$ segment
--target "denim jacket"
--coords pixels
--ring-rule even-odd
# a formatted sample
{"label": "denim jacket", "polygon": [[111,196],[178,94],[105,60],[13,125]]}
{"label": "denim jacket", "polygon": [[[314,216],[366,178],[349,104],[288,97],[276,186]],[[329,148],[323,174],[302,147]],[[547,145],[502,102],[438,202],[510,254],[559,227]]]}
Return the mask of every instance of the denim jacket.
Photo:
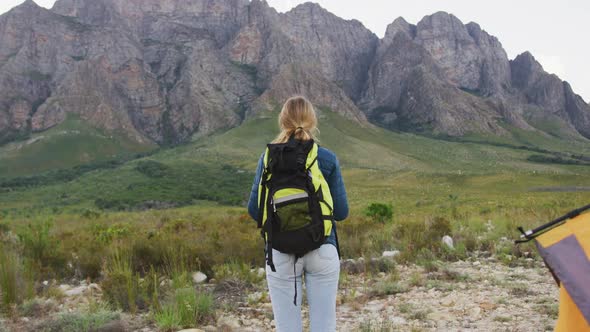
{"label": "denim jacket", "polygon": [[[347,197],[338,160],[335,154],[331,151],[323,147],[319,147],[318,152],[318,164],[321,171],[328,184],[333,201],[333,214],[336,221],[344,220],[348,215],[349,210],[348,206]],[[259,160],[252,188],[248,205],[248,211],[251,217],[256,220],[258,216],[258,188],[262,173],[264,160],[264,154],[262,154]],[[335,231],[335,224],[331,234],[327,239],[325,243],[330,243],[336,246]]]}

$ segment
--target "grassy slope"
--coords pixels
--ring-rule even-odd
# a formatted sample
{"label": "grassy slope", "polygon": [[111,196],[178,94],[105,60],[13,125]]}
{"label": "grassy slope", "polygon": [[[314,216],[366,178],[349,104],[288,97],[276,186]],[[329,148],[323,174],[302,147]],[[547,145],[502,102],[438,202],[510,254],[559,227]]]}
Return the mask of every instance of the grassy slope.
{"label": "grassy slope", "polygon": [[100,160],[113,158],[124,154],[148,151],[156,147],[150,144],[139,144],[122,135],[112,134],[106,134],[101,131],[86,124],[74,115],[69,115],[67,119],[59,125],[44,132],[34,134],[26,141],[10,143],[0,147],[0,177],[6,177],[33,174],[53,169],[66,168],[81,164]]}
{"label": "grassy slope", "polygon": [[[353,210],[359,212],[368,202],[377,201],[395,202],[398,211],[411,213],[416,209],[430,214],[442,207],[467,203],[480,210],[505,205],[525,206],[531,197],[569,199],[573,205],[589,196],[585,193],[551,193],[530,191],[533,187],[573,186],[590,182],[590,167],[532,163],[525,159],[535,152],[498,145],[444,141],[406,133],[396,133],[372,126],[361,127],[334,113],[323,110],[320,118],[321,144],[336,152],[341,162]],[[198,139],[188,144],[161,151],[147,158],[131,161],[118,168],[93,171],[69,182],[4,193],[0,197],[4,209],[13,208],[23,209],[33,206],[39,209],[68,206],[83,208],[95,208],[95,199],[116,200],[137,204],[149,200],[198,204],[209,194],[218,202],[246,202],[255,164],[266,143],[276,135],[276,113],[267,113],[261,117],[249,120],[241,126],[217,135]],[[552,150],[589,154],[589,144],[565,142],[549,137],[543,137],[520,132],[518,141],[495,137],[497,143],[517,145],[529,144]],[[137,164],[147,159],[157,161],[167,167],[166,176],[159,178],[150,177],[137,171]],[[489,139],[484,137],[468,137],[472,141]],[[449,195],[460,197],[452,202]]]}

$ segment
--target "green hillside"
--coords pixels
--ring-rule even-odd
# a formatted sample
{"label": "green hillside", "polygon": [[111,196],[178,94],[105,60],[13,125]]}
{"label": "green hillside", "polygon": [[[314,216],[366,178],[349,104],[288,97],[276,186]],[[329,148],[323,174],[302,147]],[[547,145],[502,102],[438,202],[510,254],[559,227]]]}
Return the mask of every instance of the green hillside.
{"label": "green hillside", "polygon": [[107,133],[88,125],[77,116],[70,114],[64,122],[44,132],[33,134],[29,139],[0,146],[0,178],[34,174],[54,169],[60,169],[103,160],[116,158],[126,155],[145,152],[157,148],[152,144],[139,144],[122,134],[114,133]]}
{"label": "green hillside", "polygon": [[[393,132],[370,125],[361,126],[325,109],[320,112],[320,144],[337,153],[341,163],[353,208],[360,209],[366,202],[383,200],[391,201],[401,194],[399,206],[410,211],[418,203],[425,209],[449,203],[449,196],[461,196],[460,200],[495,197],[499,200],[510,199],[506,193],[543,195],[556,190],[567,193],[584,183],[590,183],[590,168],[584,158],[590,154],[590,144],[582,141],[565,141],[513,129],[514,137],[465,137],[460,140],[433,138],[406,133]],[[265,146],[277,133],[277,112],[267,112],[234,129],[172,148],[159,150],[147,157],[83,170],[73,168],[39,174],[32,177],[4,177],[0,182],[0,203],[4,214],[32,214],[50,211],[97,209],[112,210],[135,210],[215,203],[242,206],[247,201],[256,163]],[[97,158],[130,149],[126,143],[119,143],[109,151],[104,137],[92,142],[94,131],[85,131],[86,142],[79,138],[61,141],[58,132],[66,130],[62,127],[43,134],[54,139],[46,144],[21,148],[18,153],[10,154],[8,145],[2,148],[3,168],[8,169],[6,161],[24,173],[30,172],[46,160],[61,159],[61,165],[71,165],[80,161],[80,151],[84,151]],[[79,121],[72,120],[66,125],[80,128],[84,125]]]}

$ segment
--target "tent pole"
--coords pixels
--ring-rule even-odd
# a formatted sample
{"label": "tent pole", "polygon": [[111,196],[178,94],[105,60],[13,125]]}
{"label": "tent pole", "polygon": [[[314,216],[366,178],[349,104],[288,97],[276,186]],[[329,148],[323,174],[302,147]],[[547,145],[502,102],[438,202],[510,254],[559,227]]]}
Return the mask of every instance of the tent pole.
{"label": "tent pole", "polygon": [[574,218],[586,210],[590,208],[590,204],[587,205],[569,212],[563,216],[560,217],[546,224],[531,230],[525,231],[522,227],[518,227],[518,230],[521,232],[520,239],[514,242],[519,243],[527,242],[533,239],[537,236],[544,232],[568,219]]}

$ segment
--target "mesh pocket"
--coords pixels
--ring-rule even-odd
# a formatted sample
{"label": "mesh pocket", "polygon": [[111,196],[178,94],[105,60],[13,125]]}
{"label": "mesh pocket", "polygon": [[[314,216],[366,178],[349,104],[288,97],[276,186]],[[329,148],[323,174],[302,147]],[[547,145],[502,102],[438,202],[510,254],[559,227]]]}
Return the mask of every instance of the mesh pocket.
{"label": "mesh pocket", "polygon": [[280,225],[279,231],[283,232],[297,230],[311,223],[312,219],[309,211],[308,194],[304,190],[298,189],[289,189],[278,190],[275,194],[274,203],[274,209]]}
{"label": "mesh pocket", "polygon": [[304,201],[300,200],[296,202],[290,202],[276,207],[276,213],[279,219],[280,223],[280,231],[282,232],[295,230],[303,227],[311,223],[311,217],[309,212],[309,208],[307,199]]}

